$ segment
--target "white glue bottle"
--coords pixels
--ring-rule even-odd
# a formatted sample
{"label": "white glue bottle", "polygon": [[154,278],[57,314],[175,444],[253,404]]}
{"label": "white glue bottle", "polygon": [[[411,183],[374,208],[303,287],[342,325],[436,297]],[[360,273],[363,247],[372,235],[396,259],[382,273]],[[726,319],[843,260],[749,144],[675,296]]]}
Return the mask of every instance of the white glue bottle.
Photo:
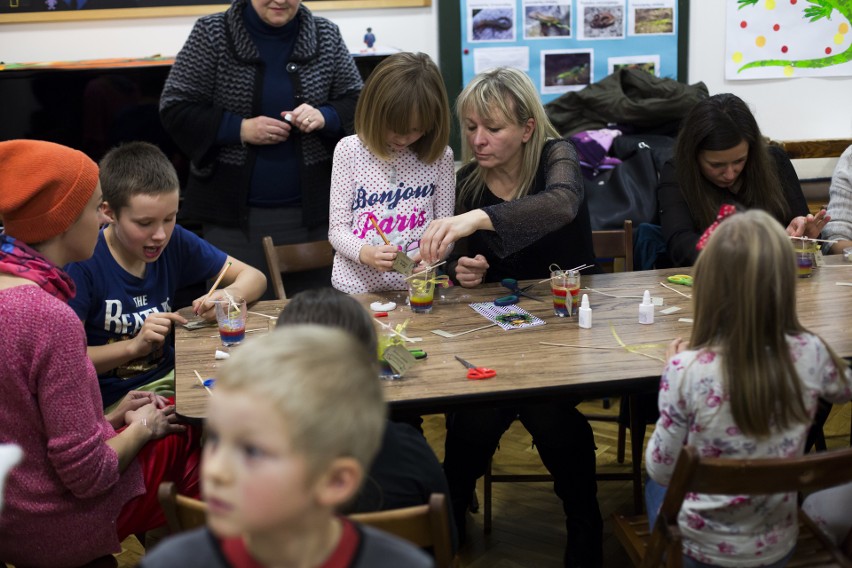
{"label": "white glue bottle", "polygon": [[653,324],[654,320],[654,306],[651,300],[649,290],[645,290],[643,296],[642,302],[639,307],[639,316],[638,320],[640,324]]}
{"label": "white glue bottle", "polygon": [[589,302],[587,294],[583,294],[580,307],[578,311],[579,317],[579,328],[590,329],[592,326],[592,311],[589,305]]}

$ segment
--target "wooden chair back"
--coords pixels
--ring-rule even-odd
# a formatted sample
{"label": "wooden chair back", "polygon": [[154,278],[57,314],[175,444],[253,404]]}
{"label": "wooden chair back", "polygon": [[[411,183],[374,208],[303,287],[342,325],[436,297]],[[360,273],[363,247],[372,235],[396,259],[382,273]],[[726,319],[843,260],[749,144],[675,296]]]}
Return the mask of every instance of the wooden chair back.
{"label": "wooden chair back", "polygon": [[614,271],[633,272],[633,234],[632,221],[628,219],[624,221],[623,229],[613,230],[604,230],[592,231],[593,248],[596,258],[612,258],[623,262],[623,269],[618,271],[617,267],[618,263],[614,262]]}
{"label": "wooden chair back", "polygon": [[306,271],[331,266],[333,262],[334,251],[330,242],[326,240],[287,245],[275,245],[270,236],[265,236],[262,240],[273,290],[277,299],[287,299],[281,274]]}
{"label": "wooden chair back", "polygon": [[[695,447],[685,446],[678,459],[655,525],[648,535],[647,521],[643,524],[641,519],[614,516],[614,532],[636,564],[643,567],[680,566],[682,557],[682,539],[678,524],[678,516],[685,496],[689,493],[735,495],[762,495],[800,491],[807,492],[843,484],[852,480],[852,449],[811,454],[793,459],[771,459],[749,460],[710,458],[701,458]],[[852,561],[844,556],[838,545],[831,543],[805,514],[799,509],[799,537],[793,559],[788,566],[806,566],[810,565],[852,567]],[[819,564],[809,564],[812,560]]]}
{"label": "wooden chair back", "polygon": [[353,514],[349,517],[354,521],[379,529],[397,536],[421,548],[431,548],[438,568],[446,568],[454,565],[449,524],[449,514],[445,494],[432,493],[428,504],[385,511]]}
{"label": "wooden chair back", "polygon": [[207,505],[202,501],[182,495],[177,494],[177,490],[174,482],[162,482],[158,489],[158,499],[164,513],[169,531],[174,534],[194,529],[202,526],[206,523]]}
{"label": "wooden chair back", "polygon": [[[446,568],[454,565],[449,524],[449,514],[445,494],[431,494],[429,504],[392,510],[349,515],[352,520],[393,534],[421,548],[431,548],[435,557],[437,568]],[[194,529],[202,526],[206,523],[207,505],[202,501],[178,494],[174,482],[162,482],[158,490],[158,499],[164,512],[169,530],[174,534]]]}

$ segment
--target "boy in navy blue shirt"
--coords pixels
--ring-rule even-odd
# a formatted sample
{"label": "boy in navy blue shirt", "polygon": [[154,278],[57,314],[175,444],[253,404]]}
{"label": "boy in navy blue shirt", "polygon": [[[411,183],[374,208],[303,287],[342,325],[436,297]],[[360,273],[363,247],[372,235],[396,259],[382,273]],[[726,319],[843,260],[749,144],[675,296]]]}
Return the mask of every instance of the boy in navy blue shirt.
{"label": "boy in navy blue shirt", "polygon": [[215,277],[231,262],[222,280],[224,288],[216,291],[202,305],[203,297],[192,302],[195,313],[208,320],[215,319],[212,301],[228,294],[253,302],[266,291],[266,278],[260,271],[233,258],[176,224],[179,201],[179,183],[174,167],[158,147],[144,142],[133,142],[111,149],[100,162],[100,177],[104,199],[102,211],[110,223],[100,233],[94,255],[86,261],[68,264],[65,269],[75,281],[77,292],[70,304],[85,325],[89,353],[98,373],[104,406],[109,408],[131,390],[152,390],[165,396],[174,395],[174,347],[167,339],[175,323],[186,323],[185,319],[173,311],[176,290]]}

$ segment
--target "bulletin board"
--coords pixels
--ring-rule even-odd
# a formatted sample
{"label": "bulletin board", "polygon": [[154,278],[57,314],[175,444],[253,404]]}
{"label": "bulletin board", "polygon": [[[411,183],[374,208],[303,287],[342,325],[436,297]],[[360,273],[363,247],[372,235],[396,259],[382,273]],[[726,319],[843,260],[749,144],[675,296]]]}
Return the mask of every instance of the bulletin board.
{"label": "bulletin board", "polygon": [[679,79],[679,36],[686,31],[686,22],[681,16],[682,1],[676,0],[458,0],[462,83],[466,84],[478,73],[497,66],[512,66],[527,72],[540,92],[542,101],[546,103],[569,91],[579,90],[624,66],[638,67],[660,77]]}

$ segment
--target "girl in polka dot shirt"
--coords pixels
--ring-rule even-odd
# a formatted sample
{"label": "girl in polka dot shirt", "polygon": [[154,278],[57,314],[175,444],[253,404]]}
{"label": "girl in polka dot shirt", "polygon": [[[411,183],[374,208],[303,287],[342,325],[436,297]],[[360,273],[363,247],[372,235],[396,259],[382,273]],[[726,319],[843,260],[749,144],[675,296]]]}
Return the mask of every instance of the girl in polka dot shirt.
{"label": "girl in polka dot shirt", "polygon": [[[654,523],[683,445],[694,446],[702,456],[738,459],[790,458],[802,455],[808,429],[813,420],[819,397],[838,404],[852,398],[849,367],[820,337],[801,326],[796,313],[796,263],[792,245],[782,226],[767,212],[756,209],[732,215],[721,222],[698,257],[694,272],[694,325],[689,344],[678,338],[670,344],[659,390],[659,418],[646,450],[645,460],[649,478],[645,486],[649,523]],[[737,568],[785,566],[792,552],[798,529],[795,494],[750,495],[720,495],[688,494],[679,513],[678,524],[683,537],[684,568],[715,566]]]}
{"label": "girl in polka dot shirt", "polygon": [[[425,54],[397,53],[383,60],[370,75],[360,95],[355,114],[355,135],[343,138],[335,149],[331,184],[329,238],[336,252],[333,266],[332,285],[345,293],[359,293],[406,288],[404,276],[391,268],[398,250],[402,250],[415,261],[420,261],[419,240],[431,219],[451,216],[454,212],[455,184],[453,151],[447,146],[450,129],[450,109],[441,74],[434,62]],[[385,244],[374,223],[381,229],[390,244]]]}

